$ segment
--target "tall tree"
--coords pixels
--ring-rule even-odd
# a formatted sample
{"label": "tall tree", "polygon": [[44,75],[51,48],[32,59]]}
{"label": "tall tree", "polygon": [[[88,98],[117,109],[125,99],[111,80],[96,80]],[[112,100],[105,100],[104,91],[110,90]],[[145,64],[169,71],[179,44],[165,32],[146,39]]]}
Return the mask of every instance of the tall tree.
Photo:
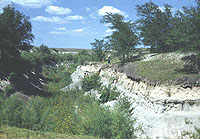
{"label": "tall tree", "polygon": [[14,7],[8,6],[3,9],[3,13],[1,14],[0,15],[0,51],[1,55],[0,60],[0,70],[6,74],[9,74],[9,72],[18,70],[19,71],[20,71],[19,67],[20,61],[20,52],[23,50],[28,50],[32,47],[30,45],[33,41],[34,35],[33,37],[32,31],[32,27],[28,17],[17,11]]}
{"label": "tall tree", "polygon": [[155,4],[151,1],[143,5],[138,5],[136,6],[137,10],[137,13],[140,18],[137,22],[138,24],[138,29],[140,30],[140,34],[142,39],[143,44],[146,46],[151,46],[152,50],[155,50],[159,52],[164,52],[171,51],[172,49],[167,39],[169,36],[169,35],[171,28],[171,21],[173,17],[172,18],[171,6],[166,4],[164,6],[164,11],[163,11]]}
{"label": "tall tree", "polygon": [[177,11],[172,21],[172,29],[170,33],[171,37],[171,44],[172,46],[177,48],[180,49],[192,51],[200,51],[200,11],[200,7],[197,1],[197,7],[183,7],[183,10],[181,11]]}
{"label": "tall tree", "polygon": [[104,52],[105,44],[104,40],[95,39],[95,42],[89,44],[93,45],[92,46],[93,51],[95,52],[99,60],[102,61],[105,55]]}
{"label": "tall tree", "polygon": [[113,31],[112,35],[107,37],[109,39],[112,50],[114,50],[121,60],[123,62],[130,60],[130,55],[134,50],[135,46],[139,44],[139,38],[136,34],[134,30],[134,24],[130,21],[125,21],[123,16],[119,14],[106,13],[108,14],[104,15],[102,20],[100,21],[103,23],[109,23],[112,25],[108,27],[113,30]]}

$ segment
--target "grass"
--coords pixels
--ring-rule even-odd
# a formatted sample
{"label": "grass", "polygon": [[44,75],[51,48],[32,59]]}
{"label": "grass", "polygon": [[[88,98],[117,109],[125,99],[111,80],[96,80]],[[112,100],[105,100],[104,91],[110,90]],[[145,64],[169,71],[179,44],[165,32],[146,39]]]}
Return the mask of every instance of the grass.
{"label": "grass", "polygon": [[43,68],[42,74],[46,81],[47,79],[48,83],[46,87],[46,89],[51,91],[52,92],[59,92],[60,89],[66,86],[71,83],[71,79],[70,74],[74,72],[75,68],[73,69],[70,67],[61,66],[57,67],[53,67]]}
{"label": "grass", "polygon": [[62,134],[50,132],[34,131],[26,129],[19,128],[6,126],[1,126],[0,129],[0,138],[3,139],[28,139],[26,138],[31,139],[62,139],[60,138],[65,139],[97,139],[94,137],[90,136],[74,135]]}
{"label": "grass", "polygon": [[138,75],[146,77],[150,79],[151,80],[156,80],[165,81],[177,78],[177,77],[190,76],[200,76],[197,74],[192,74],[181,72],[180,72],[184,65],[184,62],[180,60],[180,61],[174,58],[159,57],[155,59],[147,61],[137,61],[136,64],[138,65],[137,69],[137,73]]}

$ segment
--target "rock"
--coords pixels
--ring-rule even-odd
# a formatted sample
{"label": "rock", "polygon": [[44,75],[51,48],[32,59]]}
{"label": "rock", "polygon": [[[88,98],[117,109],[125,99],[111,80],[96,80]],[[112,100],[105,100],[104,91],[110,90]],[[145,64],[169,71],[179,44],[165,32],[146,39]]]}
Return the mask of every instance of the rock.
{"label": "rock", "polygon": [[77,89],[81,90],[82,88],[82,83],[80,82],[74,82],[76,83],[71,83],[71,84],[61,89],[61,91],[66,91],[70,90]]}
{"label": "rock", "polygon": [[101,93],[100,95],[99,92],[96,90],[93,89],[87,92],[85,92],[85,95],[89,95],[95,97],[96,100],[100,100]]}
{"label": "rock", "polygon": [[3,90],[10,85],[10,82],[7,80],[0,80],[0,90]]}
{"label": "rock", "polygon": [[[72,84],[67,87],[71,89],[77,86],[81,86],[80,82],[85,76],[90,74],[99,73],[102,85],[106,86],[110,85],[117,88],[117,90],[121,92],[120,97],[127,97],[131,103],[132,117],[137,119],[136,127],[142,125],[144,131],[143,133],[137,132],[137,136],[144,138],[148,136],[151,138],[162,138],[166,137],[173,138],[180,136],[183,131],[187,130],[195,132],[194,127],[200,127],[200,87],[196,84],[200,83],[199,78],[187,78],[183,77],[172,81],[167,83],[163,83],[158,81],[151,81],[147,79],[142,77],[138,77],[135,73],[135,66],[138,65],[127,64],[122,66],[120,65],[115,66],[106,64],[105,65],[94,63],[95,64],[90,63],[83,66],[79,66],[75,72],[71,75],[72,79]],[[117,101],[118,100],[106,103],[105,102],[105,106],[108,106],[112,109]],[[91,89],[92,92],[87,93],[92,94],[98,98],[98,93]],[[189,119],[191,122],[191,124],[187,124],[184,119]]]}

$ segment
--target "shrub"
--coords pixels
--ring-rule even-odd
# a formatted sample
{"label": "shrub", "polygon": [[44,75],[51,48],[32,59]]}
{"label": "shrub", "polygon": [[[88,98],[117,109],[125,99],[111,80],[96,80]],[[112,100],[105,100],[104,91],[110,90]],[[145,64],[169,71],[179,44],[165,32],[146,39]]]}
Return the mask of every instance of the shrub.
{"label": "shrub", "polygon": [[26,64],[29,68],[29,70],[33,70],[39,72],[41,72],[42,66],[47,65],[55,65],[59,60],[59,59],[58,55],[57,55],[53,53],[51,53],[50,49],[46,46],[44,45],[39,46],[41,47],[35,47],[33,48],[31,53],[29,52],[24,52],[21,54],[21,58],[23,59],[24,64]]}
{"label": "shrub", "polygon": [[76,61],[75,55],[73,54],[72,54],[68,53],[70,54],[65,54],[59,55],[63,63],[63,61],[66,61],[75,63]]}
{"label": "shrub", "polygon": [[183,60],[185,60],[185,64],[183,69],[179,70],[182,72],[190,73],[195,74],[200,73],[200,52],[198,53],[196,54],[198,55],[193,55],[184,57]]}
{"label": "shrub", "polygon": [[100,87],[101,86],[100,79],[100,78],[98,74],[95,74],[88,76],[83,79],[82,82],[82,89],[86,92],[91,90],[92,89],[96,89]]}
{"label": "shrub", "polygon": [[25,108],[22,115],[23,122],[22,123],[23,127],[29,129],[37,130],[41,130],[41,128],[40,121],[47,104],[45,100],[41,97],[32,97],[29,102],[27,106]]}
{"label": "shrub", "polygon": [[25,106],[25,102],[16,95],[14,95],[12,96],[7,99],[3,101],[2,108],[0,115],[1,115],[0,123],[8,125],[13,126],[21,127],[22,125],[22,119],[23,121],[22,116],[23,110]]}
{"label": "shrub", "polygon": [[47,131],[59,133],[78,134],[83,134],[90,135],[102,138],[109,138],[113,139],[118,138],[134,138],[134,133],[135,129],[133,128],[134,120],[132,120],[130,112],[130,104],[128,99],[120,99],[118,104],[112,111],[107,107],[105,107],[93,98],[89,96],[85,96],[82,91],[78,90],[72,90],[74,91],[61,92],[49,98],[36,97],[32,97],[28,102],[26,102],[14,95],[9,98],[5,100],[0,99],[0,108],[2,108],[0,114],[0,124],[6,124],[11,126],[24,127],[30,129],[43,131]]}
{"label": "shrub", "polygon": [[42,74],[45,79],[46,80],[48,81],[48,85],[46,87],[48,91],[55,93],[55,92],[59,92],[60,89],[70,84],[71,83],[71,79],[70,75],[71,75],[70,71],[64,66],[52,67],[54,66],[49,66],[47,67],[43,67],[43,69]]}
{"label": "shrub", "polygon": [[112,133],[111,128],[112,120],[112,116],[110,110],[107,108],[105,108],[96,103],[92,103],[81,109],[78,114],[81,117],[78,119],[81,119],[80,123],[78,123],[81,127],[83,131],[83,134],[90,135],[103,138],[111,138]]}
{"label": "shrub", "polygon": [[129,101],[127,97],[121,97],[115,107],[115,109],[112,113],[113,120],[112,121],[112,135],[114,138],[125,139],[129,139],[136,138],[135,134],[134,134],[137,129],[134,128],[135,119],[132,116],[130,107],[131,103]]}
{"label": "shrub", "polygon": [[69,91],[67,92],[61,92],[55,95],[54,98],[51,98],[47,101],[49,102],[41,118],[41,123],[42,130],[47,131],[51,131],[58,133],[67,133],[72,134],[73,129],[74,130],[72,126],[72,116],[75,110],[75,104],[78,99],[77,97],[80,95],[78,91]]}
{"label": "shrub", "polygon": [[111,110],[107,107],[105,107],[94,101],[87,104],[82,103],[82,105],[79,105],[77,109],[76,115],[77,123],[79,130],[80,134],[83,134],[90,135],[102,138],[106,138],[117,139],[115,138],[124,139],[131,139],[135,137],[134,132],[135,134],[135,130],[133,125],[135,121],[131,116],[127,106],[127,110],[123,110],[118,105],[113,109],[115,110]]}
{"label": "shrub", "polygon": [[121,92],[117,91],[116,86],[115,88],[111,88],[111,85],[107,86],[109,87],[104,86],[102,90],[100,91],[101,95],[100,98],[100,102],[105,103],[109,101],[115,100],[119,97],[120,93]]}
{"label": "shrub", "polygon": [[87,61],[94,61],[98,60],[96,56],[96,54],[92,53],[87,52],[89,51],[84,50],[80,52],[76,55],[76,57],[77,61],[76,61],[78,65],[82,65]]}
{"label": "shrub", "polygon": [[122,111],[118,109],[116,109],[116,110],[112,112],[112,122],[111,126],[112,132],[112,138],[119,139],[132,139],[137,137],[134,134],[135,130],[133,126],[134,126],[134,120],[131,119],[131,115],[128,113],[124,111]]}

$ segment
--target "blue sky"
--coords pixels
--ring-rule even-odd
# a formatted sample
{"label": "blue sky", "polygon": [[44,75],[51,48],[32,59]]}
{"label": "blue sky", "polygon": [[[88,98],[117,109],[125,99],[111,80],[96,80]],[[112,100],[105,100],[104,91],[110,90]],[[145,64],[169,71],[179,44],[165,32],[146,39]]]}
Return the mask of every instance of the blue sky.
{"label": "blue sky", "polygon": [[[126,20],[130,20],[134,21],[138,18],[136,14],[137,14],[135,7],[138,3],[140,5],[149,1],[147,0],[0,0],[0,12],[2,12],[2,7],[12,2],[15,6],[17,10],[30,17],[33,28],[33,34],[35,35],[34,44],[32,45],[39,46],[44,44],[51,48],[84,48],[91,49],[90,43],[94,41],[95,38],[101,39],[108,34],[112,32],[107,26],[100,23],[100,20],[106,12],[119,13],[125,16]],[[164,3],[168,3],[172,6],[174,11],[180,9],[184,6],[196,6],[195,0],[151,0],[155,3],[161,8],[163,7]]]}

